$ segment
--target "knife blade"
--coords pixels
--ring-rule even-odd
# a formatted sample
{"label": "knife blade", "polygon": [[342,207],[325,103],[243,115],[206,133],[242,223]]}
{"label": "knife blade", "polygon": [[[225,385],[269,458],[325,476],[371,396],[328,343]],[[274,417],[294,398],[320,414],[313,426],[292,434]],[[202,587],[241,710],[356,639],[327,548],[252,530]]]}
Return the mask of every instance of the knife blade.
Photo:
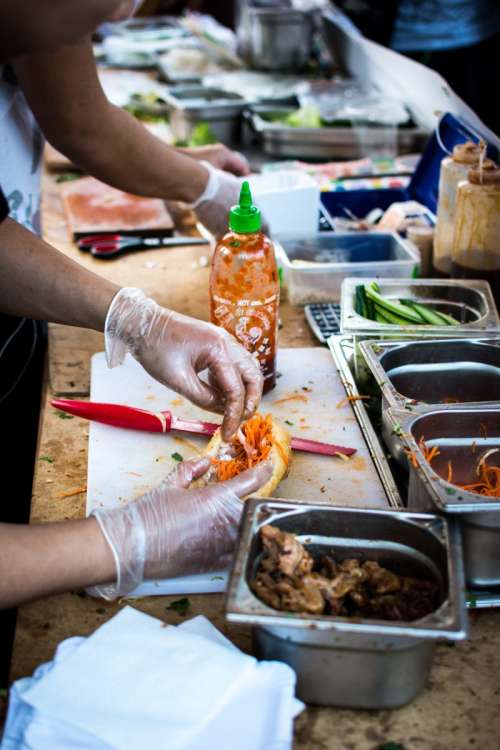
{"label": "knife blade", "polygon": [[[53,407],[76,416],[112,426],[145,431],[166,433],[172,430],[210,436],[219,428],[219,424],[197,420],[190,420],[177,417],[167,410],[155,412],[125,405],[66,399],[55,399],[50,402]],[[291,445],[294,450],[324,455],[349,457],[356,453],[356,449],[316,441],[303,438],[292,437]]]}

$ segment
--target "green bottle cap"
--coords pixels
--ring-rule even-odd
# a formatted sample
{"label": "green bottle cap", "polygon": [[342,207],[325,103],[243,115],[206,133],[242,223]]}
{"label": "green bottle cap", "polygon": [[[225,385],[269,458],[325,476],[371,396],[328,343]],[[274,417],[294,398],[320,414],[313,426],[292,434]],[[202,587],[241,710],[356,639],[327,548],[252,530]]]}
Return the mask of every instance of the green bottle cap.
{"label": "green bottle cap", "polygon": [[242,184],[240,193],[239,204],[232,207],[229,214],[229,228],[238,234],[258,232],[261,227],[261,213],[258,207],[253,204],[249,183],[245,180]]}

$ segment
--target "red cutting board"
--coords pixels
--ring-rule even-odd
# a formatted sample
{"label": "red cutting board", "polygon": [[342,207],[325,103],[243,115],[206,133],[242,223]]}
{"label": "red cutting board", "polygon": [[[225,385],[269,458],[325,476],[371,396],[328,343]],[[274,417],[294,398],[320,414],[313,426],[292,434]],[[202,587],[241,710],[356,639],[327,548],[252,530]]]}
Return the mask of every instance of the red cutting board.
{"label": "red cutting board", "polygon": [[167,233],[173,231],[174,224],[163,200],[132,195],[113,188],[90,176],[70,182],[64,183],[61,188],[63,203],[68,223],[75,239],[88,234],[111,232],[125,234],[148,234]]}

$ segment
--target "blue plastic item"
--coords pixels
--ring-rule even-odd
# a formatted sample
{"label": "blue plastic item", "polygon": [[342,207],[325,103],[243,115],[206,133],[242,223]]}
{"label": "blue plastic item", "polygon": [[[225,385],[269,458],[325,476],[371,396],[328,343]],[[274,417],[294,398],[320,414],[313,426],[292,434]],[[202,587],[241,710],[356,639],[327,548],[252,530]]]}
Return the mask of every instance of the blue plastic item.
{"label": "blue plastic item", "polygon": [[[417,166],[407,189],[368,189],[322,192],[321,199],[323,205],[330,217],[352,218],[348,212],[362,219],[374,208],[385,210],[394,202],[415,200],[424,205],[435,215],[437,207],[438,189],[441,161],[452,151],[454,146],[469,140],[477,142],[482,138],[487,141],[485,137],[465,122],[450,113],[446,113],[441,119],[436,129],[431,136]],[[495,161],[498,157],[498,149],[488,143],[487,154]]]}

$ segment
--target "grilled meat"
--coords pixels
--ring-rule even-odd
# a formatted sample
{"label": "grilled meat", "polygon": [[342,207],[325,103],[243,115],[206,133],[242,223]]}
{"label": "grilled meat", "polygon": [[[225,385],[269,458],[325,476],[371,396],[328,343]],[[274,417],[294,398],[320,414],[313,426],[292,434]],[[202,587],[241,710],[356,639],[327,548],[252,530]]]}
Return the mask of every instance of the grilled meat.
{"label": "grilled meat", "polygon": [[261,528],[263,555],[256,576],[251,584],[254,592],[262,601],[277,610],[317,615],[321,614],[404,621],[412,621],[423,617],[433,611],[438,605],[438,587],[434,581],[398,575],[372,560],[346,559],[338,562],[331,553],[316,560],[294,535],[280,530],[274,526],[266,525]]}

